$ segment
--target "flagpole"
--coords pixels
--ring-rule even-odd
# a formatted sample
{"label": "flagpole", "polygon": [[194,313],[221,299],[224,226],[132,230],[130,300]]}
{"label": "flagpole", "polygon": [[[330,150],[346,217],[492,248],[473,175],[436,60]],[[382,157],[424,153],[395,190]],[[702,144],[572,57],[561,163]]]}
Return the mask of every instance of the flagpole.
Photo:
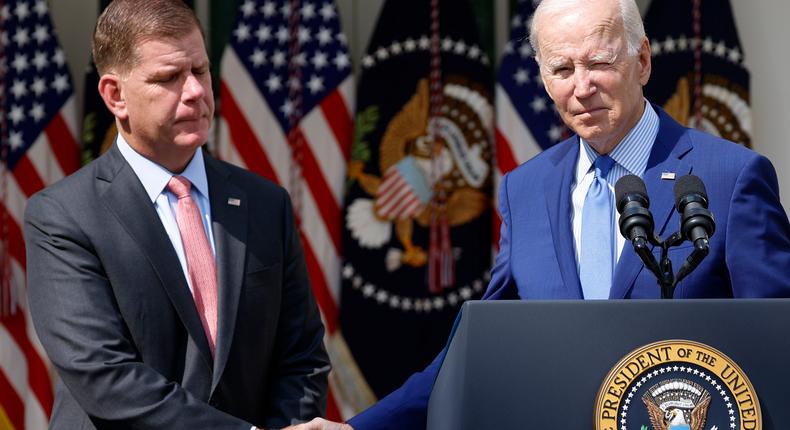
{"label": "flagpole", "polygon": [[439,0],[431,0],[431,21],[430,25],[431,33],[430,62],[430,104],[429,133],[431,141],[431,179],[433,190],[433,198],[431,204],[431,215],[428,278],[429,290],[435,294],[441,293],[442,289],[452,286],[454,282],[454,268],[452,251],[450,241],[446,202],[447,198],[445,189],[441,181],[438,155],[440,150],[439,133],[439,119],[442,115],[441,110],[443,98],[442,92],[443,86],[442,80],[440,34],[440,13]]}
{"label": "flagpole", "polygon": [[692,24],[694,35],[695,44],[694,51],[694,86],[693,91],[694,95],[693,112],[696,128],[702,129],[702,75],[702,42],[701,19],[701,0],[692,0]]}

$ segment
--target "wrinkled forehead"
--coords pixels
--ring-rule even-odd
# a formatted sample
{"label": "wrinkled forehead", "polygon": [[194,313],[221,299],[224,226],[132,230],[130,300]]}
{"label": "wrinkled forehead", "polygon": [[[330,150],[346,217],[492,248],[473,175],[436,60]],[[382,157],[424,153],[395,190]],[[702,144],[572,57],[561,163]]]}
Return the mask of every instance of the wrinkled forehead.
{"label": "wrinkled forehead", "polygon": [[541,47],[542,63],[548,66],[561,64],[569,62],[601,61],[606,62],[612,62],[625,53],[626,47],[623,37],[596,34],[578,41],[560,41],[551,43],[547,43]]}
{"label": "wrinkled forehead", "polygon": [[618,10],[610,8],[595,7],[595,1],[590,4],[581,6],[572,10],[564,10],[546,14],[539,23],[538,31],[539,53],[544,60],[561,51],[566,55],[581,56],[599,55],[606,52],[617,53],[624,45],[624,37],[625,33],[622,18]]}
{"label": "wrinkled forehead", "polygon": [[182,37],[152,37],[144,39],[140,39],[134,46],[135,54],[137,58],[137,65],[146,66],[154,66],[175,63],[200,63],[209,62],[208,57],[201,33],[197,29]]}

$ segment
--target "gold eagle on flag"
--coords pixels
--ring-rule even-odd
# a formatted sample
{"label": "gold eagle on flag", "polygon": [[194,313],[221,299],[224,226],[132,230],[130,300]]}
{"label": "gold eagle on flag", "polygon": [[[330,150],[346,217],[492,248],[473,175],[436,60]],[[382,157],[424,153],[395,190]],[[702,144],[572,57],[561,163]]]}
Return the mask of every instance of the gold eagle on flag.
{"label": "gold eagle on flag", "polygon": [[[428,81],[424,78],[418,82],[416,92],[387,125],[379,147],[379,169],[381,177],[364,172],[365,163],[357,159],[350,162],[347,176],[358,181],[361,188],[374,199],[356,199],[349,207],[346,219],[347,228],[362,247],[378,248],[390,242],[393,222],[398,241],[403,248],[388,257],[387,267],[391,272],[404,264],[414,267],[425,266],[428,256],[426,250],[413,242],[414,224],[428,228],[434,208],[430,203],[434,194],[441,190],[447,194],[446,213],[450,227],[464,224],[480,216],[491,202],[483,187],[490,185],[491,140],[492,108],[487,98],[460,78],[448,77],[443,90],[442,116],[431,125]],[[430,129],[438,126],[439,145],[431,145]]]}

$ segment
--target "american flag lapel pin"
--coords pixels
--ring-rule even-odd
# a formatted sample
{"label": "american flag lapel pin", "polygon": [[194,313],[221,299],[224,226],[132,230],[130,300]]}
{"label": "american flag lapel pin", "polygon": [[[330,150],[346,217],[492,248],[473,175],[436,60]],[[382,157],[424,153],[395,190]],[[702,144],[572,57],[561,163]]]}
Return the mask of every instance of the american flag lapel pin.
{"label": "american flag lapel pin", "polygon": [[664,180],[675,180],[676,174],[673,172],[662,172],[661,175],[661,179]]}
{"label": "american flag lapel pin", "polygon": [[231,198],[233,197],[229,198],[228,197],[227,204],[233,206],[240,206],[241,202],[241,200],[237,198]]}

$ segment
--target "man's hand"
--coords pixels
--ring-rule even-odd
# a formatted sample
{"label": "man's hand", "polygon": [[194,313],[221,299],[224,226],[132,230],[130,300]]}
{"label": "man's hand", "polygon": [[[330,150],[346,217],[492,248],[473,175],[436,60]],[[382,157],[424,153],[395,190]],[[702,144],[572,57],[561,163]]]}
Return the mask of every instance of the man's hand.
{"label": "man's hand", "polygon": [[354,430],[350,425],[346,424],[333,422],[320,418],[316,418],[309,422],[293,426],[290,426],[282,430]]}

